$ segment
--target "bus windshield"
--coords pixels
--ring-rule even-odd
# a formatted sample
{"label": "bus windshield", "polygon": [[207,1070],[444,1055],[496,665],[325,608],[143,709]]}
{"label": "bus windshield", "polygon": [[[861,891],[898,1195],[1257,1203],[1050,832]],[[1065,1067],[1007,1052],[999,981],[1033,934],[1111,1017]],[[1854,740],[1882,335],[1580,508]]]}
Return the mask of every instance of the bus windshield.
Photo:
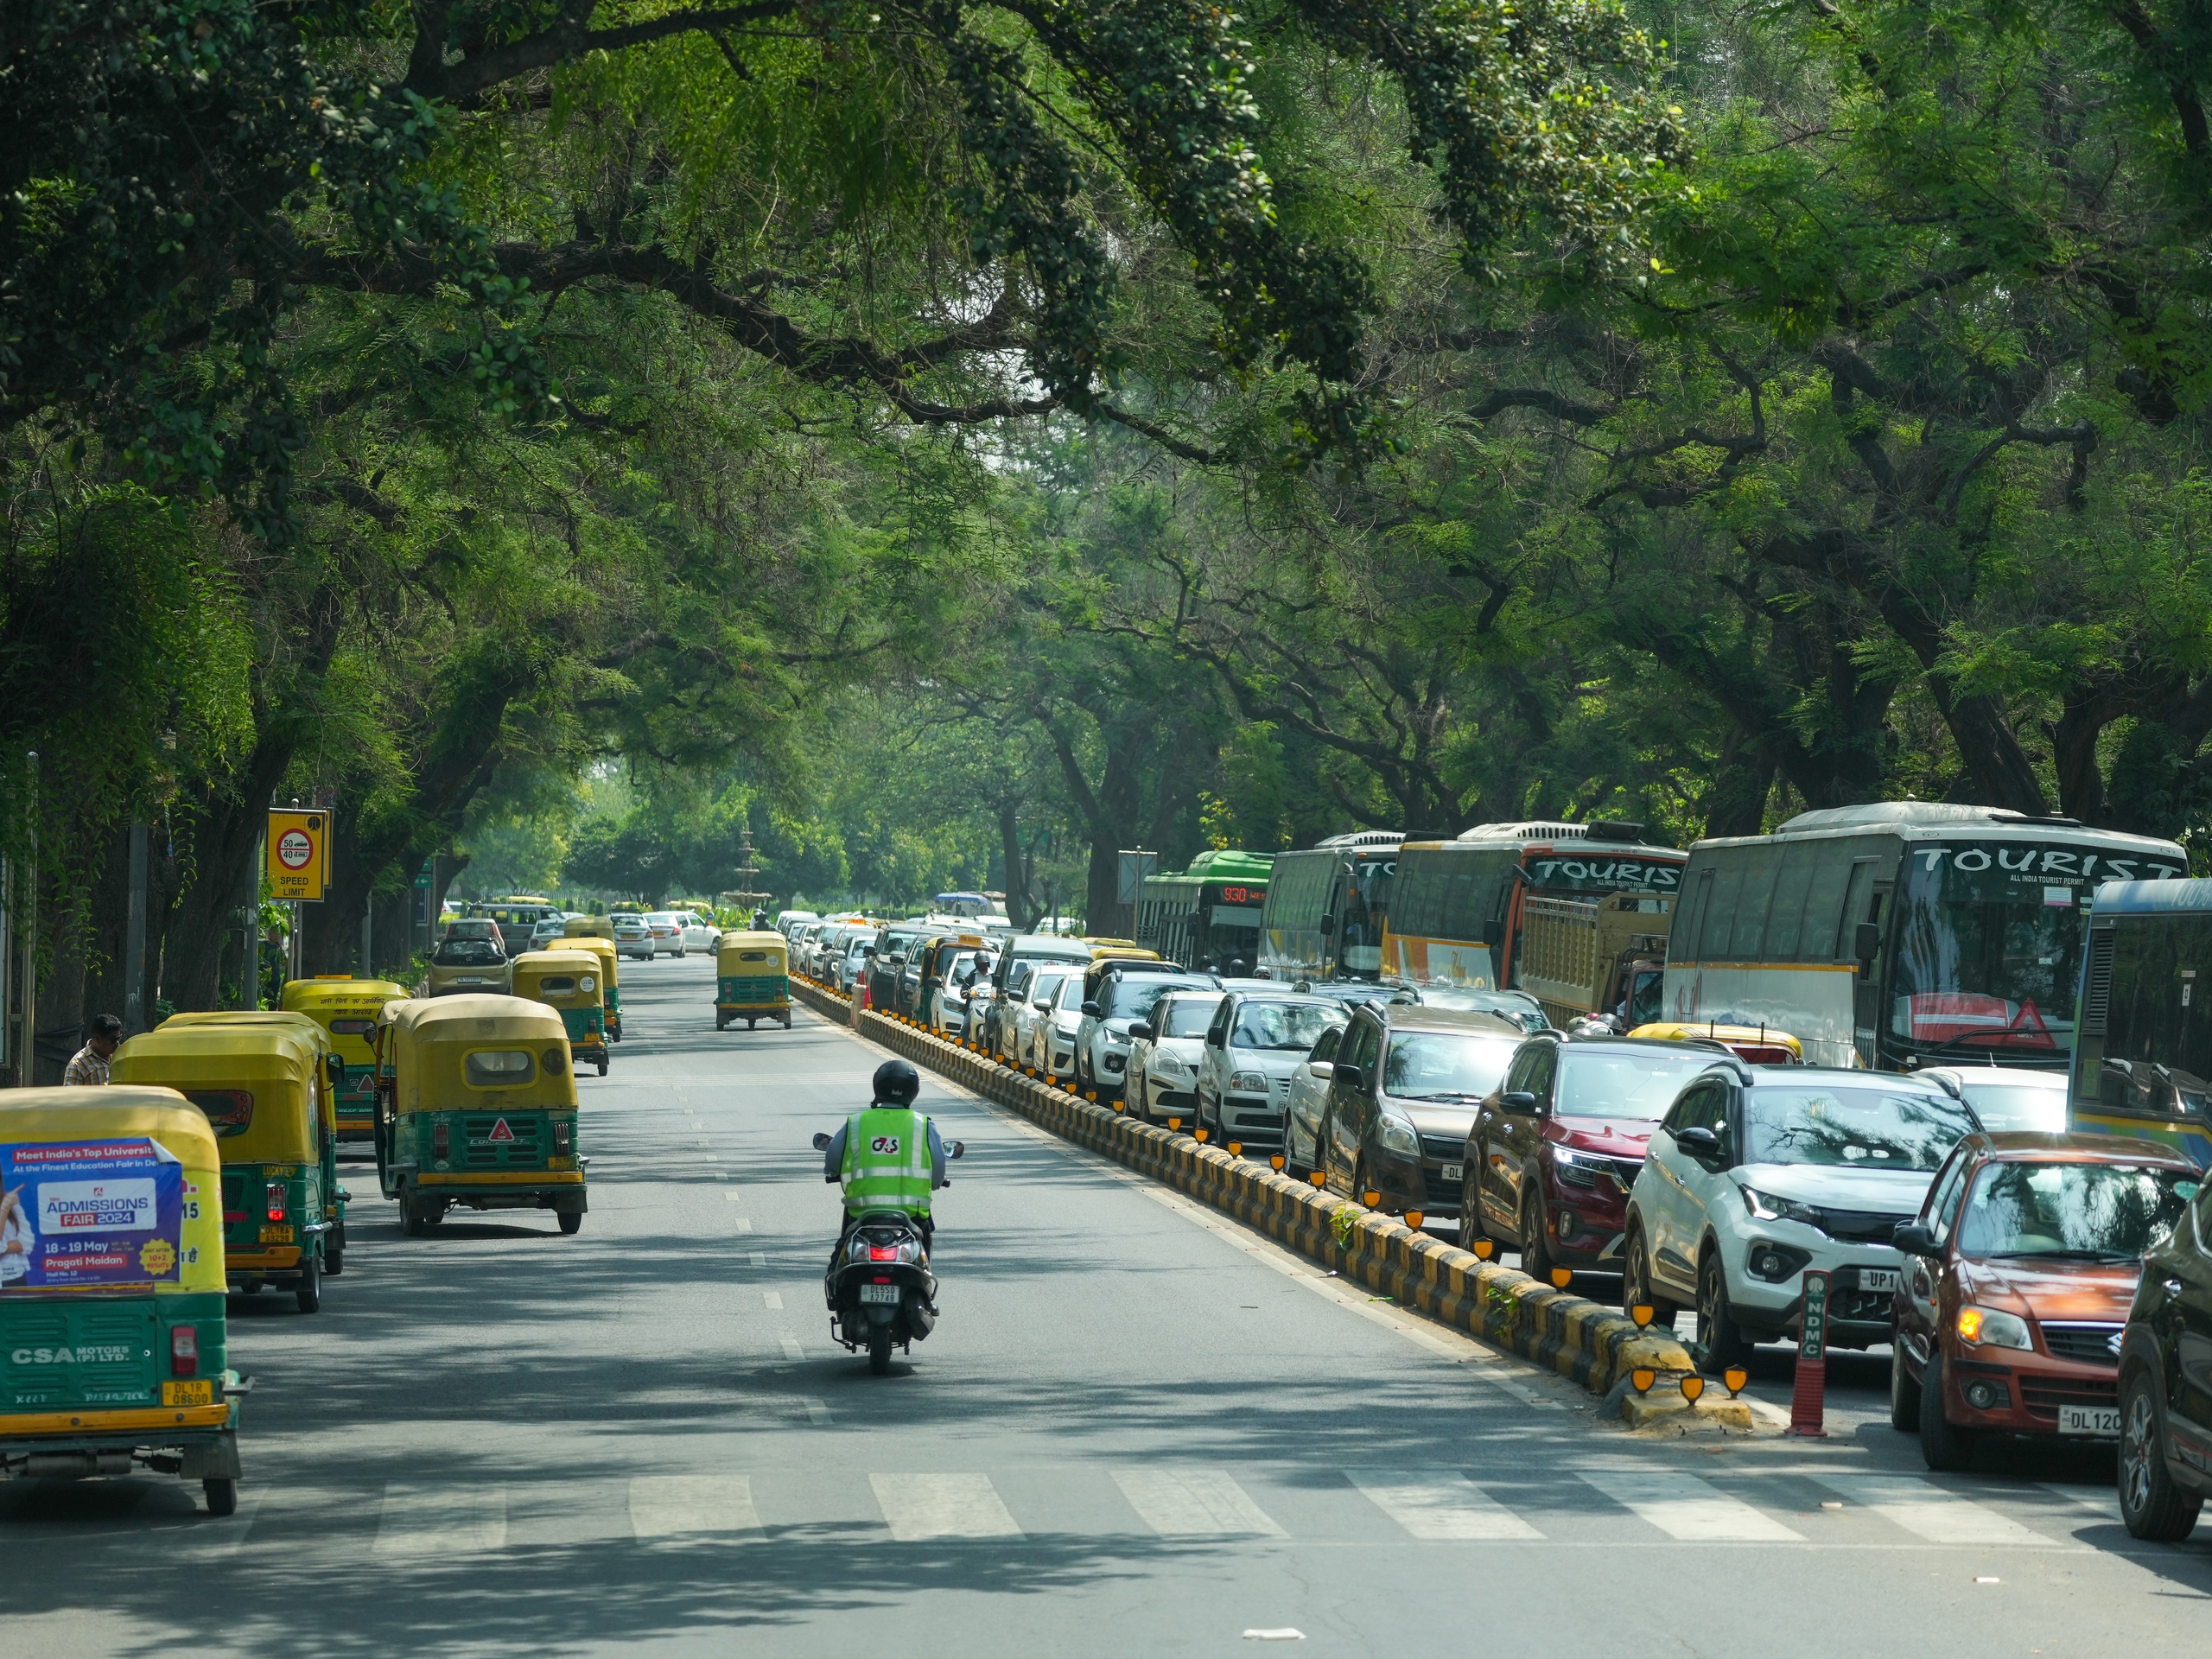
{"label": "bus windshield", "polygon": [[2081,867],[2095,867],[2098,855],[2083,847],[1992,841],[1911,844],[1907,849],[1890,1007],[1890,1035],[1923,1052],[2008,1050],[2050,1053],[2073,1046],[2073,1000],[2080,973],[2086,906],[2095,882]]}

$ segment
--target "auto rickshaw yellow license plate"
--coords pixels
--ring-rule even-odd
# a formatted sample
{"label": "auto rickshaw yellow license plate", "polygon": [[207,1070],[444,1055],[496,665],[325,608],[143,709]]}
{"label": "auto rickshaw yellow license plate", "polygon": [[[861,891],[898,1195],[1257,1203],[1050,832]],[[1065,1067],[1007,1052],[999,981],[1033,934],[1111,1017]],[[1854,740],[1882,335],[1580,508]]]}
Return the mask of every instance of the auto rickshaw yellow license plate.
{"label": "auto rickshaw yellow license plate", "polygon": [[214,1403],[213,1379],[165,1381],[162,1386],[162,1403],[165,1406],[206,1406]]}
{"label": "auto rickshaw yellow license plate", "polygon": [[276,1243],[282,1244],[294,1243],[295,1229],[289,1224],[263,1225],[259,1232],[259,1242],[265,1244]]}

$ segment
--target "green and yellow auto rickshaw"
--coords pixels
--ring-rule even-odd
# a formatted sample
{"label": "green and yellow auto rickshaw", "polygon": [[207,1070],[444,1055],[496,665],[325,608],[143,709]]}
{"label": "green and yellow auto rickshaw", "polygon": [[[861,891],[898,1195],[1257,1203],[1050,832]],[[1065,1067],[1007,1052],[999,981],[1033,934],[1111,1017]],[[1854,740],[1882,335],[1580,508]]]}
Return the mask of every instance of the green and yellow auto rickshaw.
{"label": "green and yellow auto rickshaw", "polygon": [[786,961],[787,943],[782,934],[765,931],[725,931],[717,946],[717,976],[715,1008],[717,1031],[741,1017],[752,1030],[762,1018],[779,1020],[788,1031],[792,1020]]}
{"label": "green and yellow auto rickshaw", "polygon": [[0,1473],[46,1479],[128,1475],[148,1470],[201,1481],[211,1514],[233,1513],[240,1471],[237,1440],[244,1386],[229,1369],[217,1138],[204,1114],[170,1089],[113,1084],[0,1091]]}
{"label": "green and yellow auto rickshaw", "polygon": [[563,949],[524,953],[513,963],[513,995],[542,1003],[558,1010],[567,1032],[574,1064],[595,1064],[600,1076],[607,1076],[609,1067],[599,957],[590,950]]}
{"label": "green and yellow auto rickshaw", "polygon": [[281,999],[283,1010],[305,1014],[327,1031],[331,1048],[345,1068],[336,1084],[336,1115],[340,1141],[368,1142],[373,1136],[374,1058],[369,1040],[378,1008],[388,1000],[407,996],[406,988],[391,981],[329,976],[287,982]]}
{"label": "green and yellow auto rickshaw", "polygon": [[337,1125],[330,1071],[336,1068],[309,1034],[286,1024],[169,1023],[122,1044],[110,1062],[112,1082],[173,1088],[204,1113],[215,1131],[221,1166],[222,1224],[228,1287],[249,1294],[271,1284],[292,1288],[302,1313],[319,1311],[321,1276],[343,1272],[343,1204],[336,1166]]}
{"label": "green and yellow auto rickshaw", "polygon": [[[572,918],[566,925],[570,930],[556,948],[563,950],[589,950],[599,957],[601,965],[601,982],[604,995],[606,1030],[610,1042],[623,1039],[619,979],[619,956],[610,925],[603,918]],[[578,932],[572,930],[585,926],[594,926],[601,931]]]}
{"label": "green and yellow auto rickshaw", "polygon": [[454,995],[397,1002],[380,1039],[390,1052],[392,1076],[378,1099],[376,1147],[382,1192],[400,1204],[404,1230],[411,1236],[425,1235],[456,1205],[477,1210],[550,1209],[565,1235],[578,1232],[587,1209],[585,1161],[578,1147],[577,1101],[565,1027],[559,1012],[541,1003],[503,995]]}

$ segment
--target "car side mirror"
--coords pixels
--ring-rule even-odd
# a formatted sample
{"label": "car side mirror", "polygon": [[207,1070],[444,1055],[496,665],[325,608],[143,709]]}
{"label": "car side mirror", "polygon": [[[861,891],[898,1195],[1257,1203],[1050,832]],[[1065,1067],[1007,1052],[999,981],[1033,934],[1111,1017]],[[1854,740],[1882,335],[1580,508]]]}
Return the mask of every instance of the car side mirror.
{"label": "car side mirror", "polygon": [[1854,955],[1860,963],[1870,963],[1878,957],[1880,948],[1880,927],[1877,922],[1862,922],[1857,925],[1854,936]]}
{"label": "car side mirror", "polygon": [[959,1160],[964,1155],[964,1142],[957,1140],[952,1142],[948,1149],[948,1157],[951,1160]]}
{"label": "car side mirror", "polygon": [[1921,1222],[1906,1221],[1898,1223],[1893,1227],[1891,1241],[1895,1247],[1906,1255],[1930,1258],[1941,1257],[1942,1250],[1930,1229]]}
{"label": "car side mirror", "polygon": [[1320,1080],[1329,1080],[1332,1078],[1335,1069],[1334,1063],[1328,1061],[1313,1061],[1308,1063],[1307,1070],[1310,1076]]}
{"label": "car side mirror", "polygon": [[1134,1039],[1151,1040],[1154,1036],[1154,1029],[1149,1023],[1141,1021],[1133,1022],[1129,1027],[1128,1035]]}
{"label": "car side mirror", "polygon": [[334,1053],[327,1057],[326,1065],[327,1074],[334,1088],[342,1088],[346,1078],[346,1063],[342,1056]]}
{"label": "car side mirror", "polygon": [[1101,1017],[1100,1005],[1094,1000],[1086,1000],[1081,1003],[1079,1011],[1084,1016],[1095,1018]]}
{"label": "car side mirror", "polygon": [[1042,1013],[1047,1013],[1051,1011],[1052,1004],[1049,1000],[1039,1000],[1033,1001],[1031,1005],[1034,1010]]}
{"label": "car side mirror", "polygon": [[826,1151],[830,1147],[833,1138],[829,1133],[817,1131],[812,1137],[812,1145],[817,1151]]}
{"label": "car side mirror", "polygon": [[1717,1166],[1722,1155],[1719,1138],[1713,1129],[1701,1126],[1690,1126],[1675,1132],[1674,1138],[1676,1145],[1685,1154],[1703,1166]]}
{"label": "car side mirror", "polygon": [[1364,1078],[1361,1068],[1355,1065],[1336,1063],[1332,1065],[1331,1077],[1332,1084],[1340,1084],[1349,1090],[1358,1091],[1364,1088]]}
{"label": "car side mirror", "polygon": [[863,947],[863,955],[868,958],[875,958],[879,953],[878,947],[871,944]]}
{"label": "car side mirror", "polygon": [[1505,1093],[1501,1096],[1501,1106],[1506,1112],[1519,1115],[1541,1116],[1541,1104],[1537,1096],[1532,1092],[1517,1090]]}

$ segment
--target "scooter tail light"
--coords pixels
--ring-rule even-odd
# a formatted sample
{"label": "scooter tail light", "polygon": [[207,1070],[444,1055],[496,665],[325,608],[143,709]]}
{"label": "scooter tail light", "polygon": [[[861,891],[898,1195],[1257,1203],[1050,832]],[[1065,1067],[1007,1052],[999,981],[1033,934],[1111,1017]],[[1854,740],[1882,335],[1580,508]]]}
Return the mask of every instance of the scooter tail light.
{"label": "scooter tail light", "polygon": [[900,1251],[895,1247],[884,1247],[870,1246],[868,1258],[872,1262],[894,1262],[898,1260]]}
{"label": "scooter tail light", "polygon": [[281,1222],[286,1216],[288,1205],[287,1187],[283,1182],[272,1181],[266,1185],[266,1207],[268,1218],[273,1222]]}
{"label": "scooter tail light", "polygon": [[197,1329],[195,1325],[181,1324],[172,1327],[170,1337],[171,1369],[174,1376],[188,1376],[196,1375],[198,1357]]}

